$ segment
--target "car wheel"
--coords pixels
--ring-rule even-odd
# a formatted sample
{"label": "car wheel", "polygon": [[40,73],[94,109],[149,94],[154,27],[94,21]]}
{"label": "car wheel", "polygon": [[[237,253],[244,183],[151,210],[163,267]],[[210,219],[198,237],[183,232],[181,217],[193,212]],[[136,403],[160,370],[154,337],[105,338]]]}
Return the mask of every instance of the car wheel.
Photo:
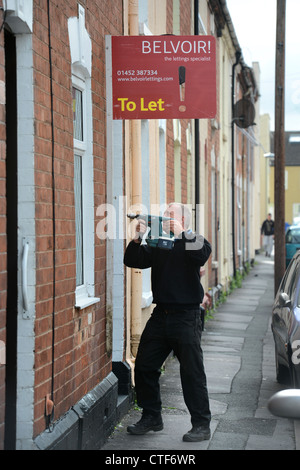
{"label": "car wheel", "polygon": [[291,381],[291,377],[290,373],[289,368],[282,364],[279,360],[278,351],[277,353],[277,348],[275,345],[275,353],[276,373],[276,379],[278,383],[286,385],[290,385]]}

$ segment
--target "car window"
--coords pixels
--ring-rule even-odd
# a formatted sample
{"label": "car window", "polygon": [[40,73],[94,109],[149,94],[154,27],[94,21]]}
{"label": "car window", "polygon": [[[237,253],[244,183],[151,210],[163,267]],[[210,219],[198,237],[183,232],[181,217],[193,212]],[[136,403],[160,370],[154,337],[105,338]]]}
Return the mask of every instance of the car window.
{"label": "car window", "polygon": [[[286,292],[291,300],[292,299],[293,299],[295,295],[296,282],[298,278],[297,271],[294,269],[290,271],[289,275],[288,282],[286,285]],[[295,268],[295,265],[294,266]]]}
{"label": "car window", "polygon": [[294,313],[296,317],[297,320],[300,321],[300,277],[299,275],[297,286],[296,296],[296,300],[294,309]]}
{"label": "car window", "polygon": [[280,292],[286,292],[286,288],[287,288],[292,271],[293,271],[294,261],[292,260],[289,264],[288,268],[286,270],[283,278],[280,285]]}
{"label": "car window", "polygon": [[298,279],[300,274],[299,271],[299,263],[296,262],[296,260],[292,260],[287,269],[283,278],[282,282],[280,286],[280,292],[284,292],[288,295],[291,300],[295,299],[295,293],[296,283]]}
{"label": "car window", "polygon": [[298,270],[297,268],[298,273],[298,277],[296,293],[296,305],[299,309],[300,307],[300,271],[299,273],[300,269],[300,264],[298,264]]}
{"label": "car window", "polygon": [[300,228],[293,228],[295,229],[290,229],[286,234],[286,243],[299,244],[300,242]]}
{"label": "car window", "polygon": [[298,257],[298,262],[295,263],[295,270],[294,270],[296,274],[295,291],[295,298],[294,303],[295,307],[297,307],[300,314],[300,260]]}

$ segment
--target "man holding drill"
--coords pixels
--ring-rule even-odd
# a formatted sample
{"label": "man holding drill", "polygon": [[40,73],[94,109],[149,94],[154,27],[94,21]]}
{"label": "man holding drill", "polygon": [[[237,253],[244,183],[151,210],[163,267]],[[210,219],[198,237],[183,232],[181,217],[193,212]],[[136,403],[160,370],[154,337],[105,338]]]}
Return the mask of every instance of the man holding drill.
{"label": "man holding drill", "polygon": [[142,334],[135,364],[135,385],[138,405],[143,409],[142,418],[135,424],[128,426],[127,431],[135,435],[143,435],[151,430],[158,431],[164,429],[161,414],[161,401],[159,384],[160,368],[172,350],[180,362],[180,372],[184,399],[191,416],[192,429],[183,436],[183,441],[192,442],[210,439],[210,423],[211,417],[201,345],[201,327],[200,306],[204,293],[200,280],[200,269],[207,261],[211,252],[211,247],[208,241],[201,236],[188,231],[191,214],[187,207],[178,203],[170,203],[163,216],[173,219],[163,222],[164,231],[175,235],[174,247],[170,250],[164,250],[141,244],[141,238],[148,228],[142,219],[138,222],[134,239],[129,243],[124,256],[124,262],[127,267],[143,269],[151,267],[153,302],[156,306]]}

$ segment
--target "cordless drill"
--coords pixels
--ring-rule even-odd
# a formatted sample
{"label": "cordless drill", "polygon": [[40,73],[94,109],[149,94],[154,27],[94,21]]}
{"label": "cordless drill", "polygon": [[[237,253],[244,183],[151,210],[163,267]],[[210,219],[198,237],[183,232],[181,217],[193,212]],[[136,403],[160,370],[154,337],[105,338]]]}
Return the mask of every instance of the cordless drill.
{"label": "cordless drill", "polygon": [[171,231],[169,235],[163,231],[163,222],[166,221],[175,220],[168,217],[151,215],[139,214],[129,214],[126,216],[131,219],[144,220],[146,224],[150,229],[147,234],[146,241],[147,245],[151,247],[163,249],[167,250],[171,250],[174,245],[174,235]]}

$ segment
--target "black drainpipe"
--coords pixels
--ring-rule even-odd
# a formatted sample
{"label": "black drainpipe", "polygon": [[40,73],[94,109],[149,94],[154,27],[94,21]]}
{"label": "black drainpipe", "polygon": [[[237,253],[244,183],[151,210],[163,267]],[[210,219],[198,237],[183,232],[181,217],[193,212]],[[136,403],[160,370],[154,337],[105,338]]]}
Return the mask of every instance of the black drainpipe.
{"label": "black drainpipe", "polygon": [[[50,4],[50,0],[47,0],[48,31],[49,68],[50,92],[51,104],[50,108],[51,114],[51,149],[52,171],[51,169],[52,177],[52,218],[53,240],[52,254],[53,264],[53,274],[52,281],[53,291],[52,296],[53,300],[52,305],[52,348],[51,381],[51,393],[50,397],[46,397],[46,408],[45,412],[46,416],[46,424],[49,431],[53,431],[52,421],[54,418],[54,377],[55,355],[55,324],[56,294],[56,222],[55,199],[55,152],[54,129],[54,117],[53,94],[53,69],[52,64],[51,25]],[[49,404],[49,410],[47,410],[47,404]]]}
{"label": "black drainpipe", "polygon": [[236,61],[232,67],[232,119],[231,123],[232,139],[232,179],[232,239],[233,261],[233,276],[236,277],[236,260],[235,239],[235,158],[234,135],[234,121],[233,114],[234,116],[234,111],[235,79],[235,69],[239,62],[241,57],[241,52],[236,50]]}
{"label": "black drainpipe", "polygon": [[[199,176],[200,158],[200,136],[199,123],[199,119],[195,119],[195,143],[194,141],[195,147],[195,232],[199,232],[198,210],[200,202],[200,191],[199,180],[200,174]],[[198,19],[199,13],[198,0],[194,0],[194,35],[199,35],[199,30]]]}

